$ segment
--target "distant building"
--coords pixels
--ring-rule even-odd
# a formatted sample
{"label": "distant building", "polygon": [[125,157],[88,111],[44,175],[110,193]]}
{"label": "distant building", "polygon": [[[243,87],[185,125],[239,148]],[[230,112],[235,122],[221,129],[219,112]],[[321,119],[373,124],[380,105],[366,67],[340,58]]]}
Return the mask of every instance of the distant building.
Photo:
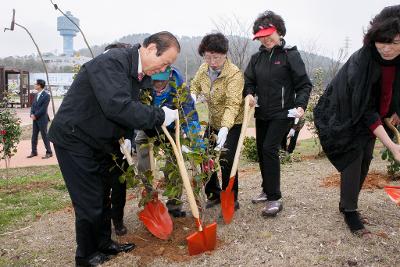
{"label": "distant building", "polygon": [[69,17],[67,18],[65,16],[61,16],[57,18],[57,29],[60,33],[60,34],[63,38],[63,53],[68,56],[73,56],[74,52],[73,45],[73,38],[77,35],[75,34],[79,31],[77,27],[68,19],[69,18],[73,21],[79,26],[79,19],[73,16],[70,11],[67,11],[66,14]]}
{"label": "distant building", "polygon": [[70,56],[56,56],[52,54],[43,54],[43,59],[46,64],[50,66],[62,67],[69,66],[73,67],[75,65],[82,65],[93,58],[89,58],[91,57],[77,56],[72,57]]}
{"label": "distant building", "polygon": [[[75,73],[49,73],[49,80],[52,90],[53,96],[63,96],[67,92],[71,85],[72,84]],[[30,73],[30,79],[29,83],[32,88],[34,84],[35,84],[37,79],[42,79],[46,81],[47,84],[47,81],[46,74],[44,73]]]}

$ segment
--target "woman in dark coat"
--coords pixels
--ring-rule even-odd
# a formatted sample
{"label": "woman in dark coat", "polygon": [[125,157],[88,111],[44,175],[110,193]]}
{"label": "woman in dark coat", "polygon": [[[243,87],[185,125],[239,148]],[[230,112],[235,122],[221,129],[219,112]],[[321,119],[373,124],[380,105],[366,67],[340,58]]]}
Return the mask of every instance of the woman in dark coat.
{"label": "woman in dark coat", "polygon": [[392,125],[399,125],[400,101],[400,5],[385,8],[370,22],[370,26],[364,37],[364,46],[353,54],[330,83],[318,103],[314,111],[315,124],[319,133],[320,142],[328,158],[341,174],[341,184],[339,209],[344,215],[345,222],[353,233],[362,236],[369,233],[364,226],[365,221],[357,211],[358,197],[369,168],[372,157],[376,137],[392,152],[396,160],[400,161],[400,146],[393,142],[385,130],[382,122],[384,118],[390,118]]}
{"label": "woman in dark coat", "polygon": [[266,11],[257,18],[253,26],[254,38],[261,42],[260,50],[252,56],[245,72],[244,96],[250,95],[251,100],[250,105],[256,105],[255,117],[256,121],[256,129],[257,149],[262,177],[262,192],[252,200],[253,203],[266,202],[266,205],[262,212],[262,216],[274,216],[282,210],[280,183],[280,170],[279,149],[281,141],[289,130],[295,118],[303,117],[308,102],[312,85],[306,72],[304,64],[296,47],[287,47],[283,38],[287,32],[283,18],[271,11]]}

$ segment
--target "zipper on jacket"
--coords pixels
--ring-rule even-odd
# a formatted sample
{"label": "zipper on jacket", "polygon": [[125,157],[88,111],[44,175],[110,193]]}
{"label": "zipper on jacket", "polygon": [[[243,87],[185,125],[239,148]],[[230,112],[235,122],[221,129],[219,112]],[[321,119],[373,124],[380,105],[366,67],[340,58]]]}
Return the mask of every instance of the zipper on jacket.
{"label": "zipper on jacket", "polygon": [[[269,78],[271,75],[271,60],[274,52],[274,48],[272,48],[271,52],[268,59],[268,67],[267,74]],[[269,97],[267,97],[266,102],[266,107],[268,110],[269,102]]]}
{"label": "zipper on jacket", "polygon": [[282,101],[281,99],[282,110],[284,107],[284,101],[285,89],[283,85],[281,91]]}

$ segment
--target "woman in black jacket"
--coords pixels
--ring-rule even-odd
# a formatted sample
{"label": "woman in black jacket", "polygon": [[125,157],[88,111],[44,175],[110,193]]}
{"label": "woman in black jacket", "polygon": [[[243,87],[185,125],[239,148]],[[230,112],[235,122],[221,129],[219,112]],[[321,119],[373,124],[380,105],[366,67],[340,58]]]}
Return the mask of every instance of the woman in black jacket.
{"label": "woman in black jacket", "polygon": [[328,158],[341,174],[341,184],[339,209],[344,215],[345,222],[353,233],[362,236],[369,233],[364,226],[365,219],[362,219],[357,211],[358,197],[369,168],[372,157],[376,137],[392,152],[396,160],[400,161],[400,147],[391,140],[384,128],[382,122],[383,118],[390,118],[392,125],[399,125],[400,100],[400,5],[385,8],[370,22],[370,26],[364,37],[364,46],[353,54],[330,83],[318,103],[314,111],[315,124],[319,133],[320,142]]}
{"label": "woman in black jacket", "polygon": [[256,120],[256,130],[257,148],[262,178],[262,193],[253,199],[253,203],[266,201],[266,205],[262,212],[263,216],[275,216],[282,208],[280,185],[280,172],[279,149],[281,141],[295,118],[299,118],[303,116],[307,105],[312,85],[306,72],[304,64],[296,47],[287,47],[283,38],[286,32],[285,24],[282,17],[271,11],[266,11],[257,18],[253,26],[254,39],[260,40],[261,45],[259,51],[252,56],[245,72],[245,82],[244,95],[251,95],[251,105],[256,106],[255,116]]}

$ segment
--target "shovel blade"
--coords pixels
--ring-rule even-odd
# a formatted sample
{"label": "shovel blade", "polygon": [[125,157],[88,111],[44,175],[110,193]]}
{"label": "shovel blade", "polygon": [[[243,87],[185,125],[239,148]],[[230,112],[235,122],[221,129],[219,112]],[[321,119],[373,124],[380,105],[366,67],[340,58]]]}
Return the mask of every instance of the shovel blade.
{"label": "shovel blade", "polygon": [[164,240],[168,239],[173,229],[173,225],[172,220],[169,214],[167,209],[161,201],[157,199],[155,199],[146,204],[144,209],[139,213],[139,218],[144,224],[147,229],[156,237]]}
{"label": "shovel blade", "polygon": [[225,223],[228,224],[232,221],[235,212],[234,205],[235,207],[234,198],[234,192],[232,191],[234,180],[234,176],[232,179],[231,177],[228,185],[225,191],[222,191],[220,194],[221,205],[221,209],[223,217]]}
{"label": "shovel blade", "polygon": [[216,243],[216,234],[217,226],[216,222],[213,223],[203,228],[203,231],[199,231],[192,234],[186,238],[188,243],[189,256],[190,255],[195,255],[203,253],[207,251],[211,251],[215,249]]}
{"label": "shovel blade", "polygon": [[389,195],[390,199],[398,205],[400,205],[400,186],[385,186],[384,188],[385,192]]}

